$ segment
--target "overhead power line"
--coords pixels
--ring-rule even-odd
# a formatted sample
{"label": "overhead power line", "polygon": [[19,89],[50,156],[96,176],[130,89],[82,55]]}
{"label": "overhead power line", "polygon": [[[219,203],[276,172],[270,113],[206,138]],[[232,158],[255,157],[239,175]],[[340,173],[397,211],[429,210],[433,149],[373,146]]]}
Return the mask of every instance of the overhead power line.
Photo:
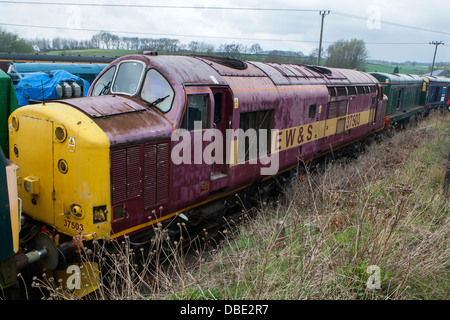
{"label": "overhead power line", "polygon": [[[172,37],[195,38],[224,39],[242,40],[251,41],[289,42],[298,43],[317,43],[317,40],[301,40],[273,38],[257,38],[228,36],[215,36],[195,35],[179,34],[157,33],[153,33],[138,31],[109,30],[101,29],[79,28],[74,29],[74,28],[56,26],[34,25],[20,24],[16,24],[6,23],[0,22],[0,25],[7,26],[15,27],[38,28],[48,29],[65,30],[73,31],[96,32],[106,32],[116,34],[127,34],[140,35],[162,37]],[[399,42],[365,42],[366,45],[424,45],[429,43],[427,42],[418,42],[414,43],[406,42],[405,43]],[[333,43],[333,41],[322,41],[325,43]]]}
{"label": "overhead power line", "polygon": [[[419,27],[401,24],[394,22],[392,22],[381,20],[380,23],[395,26],[400,27],[417,30],[430,32],[443,34],[450,35],[450,32],[444,31],[435,30]],[[332,13],[338,15],[357,19],[366,20],[367,20],[367,17],[360,16],[338,11],[332,11]]]}
{"label": "overhead power line", "polygon": [[46,2],[38,1],[40,2],[28,1],[5,1],[1,0],[0,3],[17,4],[27,4],[25,5],[34,4],[45,5],[66,6],[70,6],[74,5],[78,6],[101,7],[117,7],[140,8],[149,8],[172,9],[192,9],[215,10],[227,10],[250,11],[273,11],[296,12],[317,12],[321,10],[316,9],[306,9],[284,8],[271,8],[229,7],[203,6],[182,6],[160,5],[136,4],[123,4],[101,3],[103,4],[95,3],[59,2]]}
{"label": "overhead power line", "polygon": [[217,36],[195,35],[179,34],[157,33],[153,33],[138,31],[131,31],[109,30],[101,29],[79,28],[74,28],[54,26],[35,25],[17,24],[4,23],[0,22],[0,25],[18,27],[40,28],[49,29],[66,30],[75,31],[98,32],[105,32],[119,34],[127,34],[142,35],[162,37],[180,37],[199,38],[222,39],[244,40],[255,41],[272,41],[283,42],[312,43],[316,43],[316,40],[304,40],[282,39],[274,39],[252,38],[242,37],[228,36],[230,37],[222,36]]}
{"label": "overhead power line", "polygon": [[[0,0],[0,3],[11,4],[36,5],[67,6],[77,6],[100,7],[134,8],[148,8],[171,9],[185,9],[208,10],[225,10],[248,11],[267,11],[290,12],[320,12],[325,11],[320,9],[309,9],[287,8],[267,8],[245,7],[229,7],[207,6],[183,6],[161,5],[137,4],[124,4],[102,3],[88,3],[66,2],[31,1],[16,1]],[[425,28],[401,24],[396,22],[385,21],[381,21],[381,23],[394,26],[411,29],[448,35],[450,35],[450,32]],[[338,15],[363,20],[367,20],[367,16],[360,16],[339,11],[331,10],[332,13]]]}

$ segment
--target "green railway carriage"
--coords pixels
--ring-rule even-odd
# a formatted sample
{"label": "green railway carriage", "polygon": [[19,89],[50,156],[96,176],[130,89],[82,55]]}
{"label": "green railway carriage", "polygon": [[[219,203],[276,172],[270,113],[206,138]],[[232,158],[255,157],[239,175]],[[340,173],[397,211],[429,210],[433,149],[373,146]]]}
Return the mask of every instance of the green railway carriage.
{"label": "green railway carriage", "polygon": [[14,110],[18,108],[18,101],[12,80],[6,73],[0,70],[0,146],[7,157],[9,153],[8,142],[8,117]]}
{"label": "green railway carriage", "polygon": [[425,111],[426,85],[422,77],[415,75],[400,74],[378,73],[375,72],[370,74],[383,84],[384,93],[388,98],[388,102],[386,112],[386,116],[390,118],[393,125],[401,126],[409,122],[412,118],[416,118]]}
{"label": "green railway carriage", "polygon": [[0,292],[3,293],[4,289],[17,286],[16,277],[16,260],[15,255],[19,250],[20,212],[18,203],[16,165],[7,159],[0,148]]}

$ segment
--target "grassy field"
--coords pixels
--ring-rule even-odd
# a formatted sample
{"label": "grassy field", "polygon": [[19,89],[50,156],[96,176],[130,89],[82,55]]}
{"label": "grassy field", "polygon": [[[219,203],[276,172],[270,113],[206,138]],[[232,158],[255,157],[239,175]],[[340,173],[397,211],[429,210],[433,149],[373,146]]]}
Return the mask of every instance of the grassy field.
{"label": "grassy field", "polygon": [[366,63],[366,72],[374,72],[393,73],[396,66],[400,69],[398,73],[407,74],[412,74],[421,75],[425,73],[429,72],[428,67],[429,66],[422,66],[396,65],[394,64],[390,65],[372,64],[368,63],[367,65]]}

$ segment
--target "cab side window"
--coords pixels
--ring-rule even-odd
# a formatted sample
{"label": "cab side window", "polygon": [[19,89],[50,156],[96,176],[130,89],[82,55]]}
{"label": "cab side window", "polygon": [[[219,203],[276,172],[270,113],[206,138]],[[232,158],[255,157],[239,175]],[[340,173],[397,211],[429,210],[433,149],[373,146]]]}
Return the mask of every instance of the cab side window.
{"label": "cab side window", "polygon": [[155,69],[150,69],[146,75],[141,93],[141,98],[145,101],[151,104],[163,112],[168,112],[171,108],[174,98],[175,94],[173,89],[167,79]]}
{"label": "cab side window", "polygon": [[208,109],[208,101],[209,95],[189,95],[187,101],[187,107],[180,127],[184,129],[190,130],[194,130],[195,126],[195,122],[201,122],[201,128],[204,129],[210,128]]}
{"label": "cab side window", "polygon": [[95,84],[94,88],[92,92],[92,96],[96,96],[105,95],[109,93],[111,85],[116,68],[117,67],[113,66],[100,77]]}

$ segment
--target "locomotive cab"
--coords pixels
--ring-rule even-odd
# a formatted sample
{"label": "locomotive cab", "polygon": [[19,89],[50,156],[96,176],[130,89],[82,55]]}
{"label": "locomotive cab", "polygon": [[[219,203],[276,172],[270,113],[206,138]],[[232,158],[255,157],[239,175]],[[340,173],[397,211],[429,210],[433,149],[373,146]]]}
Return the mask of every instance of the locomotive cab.
{"label": "locomotive cab", "polygon": [[117,237],[123,229],[147,222],[150,215],[158,219],[163,213],[161,207],[169,201],[170,134],[174,131],[173,116],[177,114],[177,109],[170,113],[175,96],[175,90],[163,74],[154,67],[150,67],[145,56],[131,56],[112,64],[105,69],[91,87],[90,97],[48,102],[40,105],[25,106],[12,113],[9,120],[10,152],[12,159],[18,166],[18,192],[23,201],[23,213],[43,224],[52,227],[56,232],[72,237],[81,234],[91,237],[110,239],[113,234]]}
{"label": "locomotive cab", "polygon": [[95,83],[91,92],[91,96],[99,96],[109,94],[109,93],[129,96],[138,98],[142,101],[156,107],[163,112],[169,111],[172,105],[175,93],[168,81],[160,72],[153,68],[147,71],[145,63],[139,60],[125,60],[113,66],[103,73]]}

